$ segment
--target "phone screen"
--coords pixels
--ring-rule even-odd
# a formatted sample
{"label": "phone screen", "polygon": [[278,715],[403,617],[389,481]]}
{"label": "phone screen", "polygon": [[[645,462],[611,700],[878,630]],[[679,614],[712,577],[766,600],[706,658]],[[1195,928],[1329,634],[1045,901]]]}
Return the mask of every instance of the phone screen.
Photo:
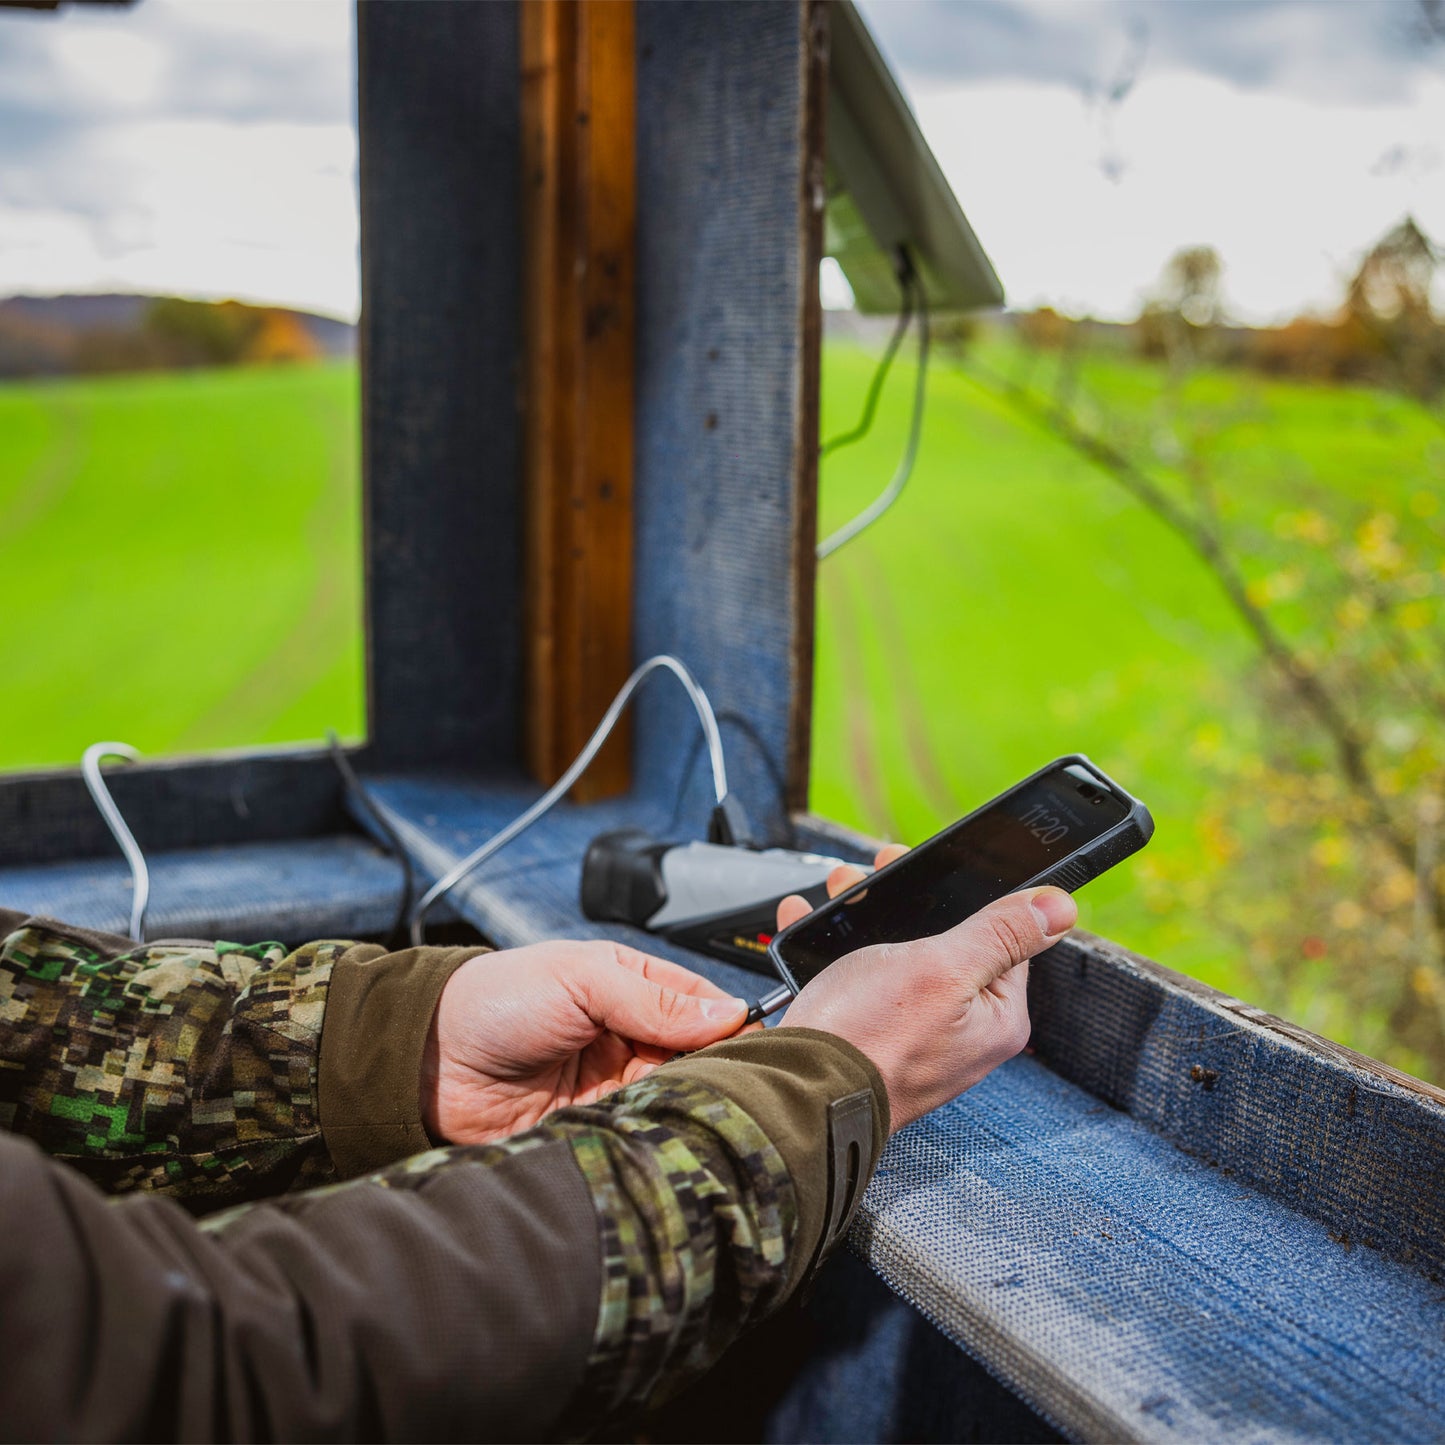
{"label": "phone screen", "polygon": [[906,941],[942,933],[991,902],[1015,890],[1124,820],[1129,808],[1100,778],[1080,764],[1059,767],[1013,790],[913,850],[878,879],[817,909],[778,942],[778,950],[800,988],[834,960],[873,943]]}

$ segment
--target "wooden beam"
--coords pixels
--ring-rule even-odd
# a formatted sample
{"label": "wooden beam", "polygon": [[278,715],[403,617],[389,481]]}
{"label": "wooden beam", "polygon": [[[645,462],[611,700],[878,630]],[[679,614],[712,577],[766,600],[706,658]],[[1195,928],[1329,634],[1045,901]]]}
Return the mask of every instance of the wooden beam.
{"label": "wooden beam", "polygon": [[523,710],[521,424],[517,403],[522,327],[520,285],[523,246],[515,212],[522,189],[518,7],[435,0],[368,0],[356,8],[362,296],[360,331],[370,766],[385,773],[421,768],[499,776],[518,774]]}
{"label": "wooden beam", "polygon": [[[540,781],[553,782],[583,745],[631,667],[636,88],[633,0],[529,0],[521,6],[524,268],[524,464],[526,503],[526,761]],[[627,789],[630,770],[630,730],[620,727],[575,791],[580,800],[608,796]]]}
{"label": "wooden beam", "polygon": [[799,326],[802,340],[801,390],[795,458],[793,579],[795,602],[792,654],[794,689],[790,711],[786,768],[786,803],[791,813],[806,813],[809,807],[817,576],[816,553],[822,326],[819,273],[823,252],[826,187],[826,119],[829,65],[829,11],[825,0],[801,0],[800,17],[804,29],[802,102],[803,128],[799,199],[802,246]]}

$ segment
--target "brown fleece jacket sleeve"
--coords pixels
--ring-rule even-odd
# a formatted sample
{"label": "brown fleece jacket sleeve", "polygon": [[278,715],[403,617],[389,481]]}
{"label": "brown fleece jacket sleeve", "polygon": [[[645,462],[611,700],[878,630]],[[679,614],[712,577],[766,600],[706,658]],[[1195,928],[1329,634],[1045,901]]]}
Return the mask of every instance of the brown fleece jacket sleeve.
{"label": "brown fleece jacket sleeve", "polygon": [[420,1090],[423,1056],[431,1023],[444,985],[461,963],[489,951],[484,947],[418,947],[390,954],[375,944],[355,946],[344,955],[333,971],[322,1031],[318,1088],[321,1132],[338,1177],[345,1179],[380,1168],[432,1145],[422,1122]]}
{"label": "brown fleece jacket sleeve", "polygon": [[739,1332],[780,1305],[824,1240],[831,1132],[839,1106],[874,1129],[858,1185],[865,1185],[888,1125],[874,1069],[851,1047],[823,1033],[777,1030],[732,1041],[666,1067],[590,1107],[564,1110],[503,1144],[433,1150],[365,1178],[233,1209],[199,1223],[165,1197],[138,1194],[109,1204],[89,1183],[20,1139],[0,1138],[0,1435],[16,1438],[201,1439],[525,1439],[588,1434],[608,1419],[674,1390],[708,1366]]}

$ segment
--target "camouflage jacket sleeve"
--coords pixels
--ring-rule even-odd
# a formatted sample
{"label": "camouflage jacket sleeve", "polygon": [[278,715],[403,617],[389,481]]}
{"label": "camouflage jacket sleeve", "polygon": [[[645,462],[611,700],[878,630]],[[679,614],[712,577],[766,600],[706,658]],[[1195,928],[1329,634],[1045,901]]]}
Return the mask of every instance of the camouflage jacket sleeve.
{"label": "camouflage jacket sleeve", "polygon": [[[350,977],[384,950],[340,941],[311,942],[293,951],[276,942],[253,944],[172,942],[144,944],[0,911],[0,1127],[28,1137],[111,1193],[158,1190],[202,1209],[332,1180],[339,1173],[320,1120],[322,1023],[338,979]],[[411,989],[414,1004],[428,1019],[441,983],[457,961],[458,950],[427,950],[435,958],[422,987]],[[394,1159],[425,1143],[418,1125],[395,1134]],[[420,1044],[399,1051],[394,1068],[419,1068]],[[336,1112],[340,1140],[348,1123],[344,1099]],[[410,956],[389,956],[404,966]]]}
{"label": "camouflage jacket sleeve", "polygon": [[708,1365],[739,1331],[777,1307],[847,1220],[830,1167],[838,1111],[867,1119],[850,1183],[861,1192],[888,1131],[878,1075],[863,1056],[830,1035],[783,1029],[731,1041],[674,1064],[590,1107],[565,1110],[502,1144],[428,1151],[372,1175],[216,1214],[198,1224],[164,1197],[136,1196],[108,1204],[83,1181],[19,1141],[0,1139],[0,1241],[22,1233],[30,1265],[0,1242],[8,1305],[0,1315],[0,1418],[20,1437],[551,1438],[587,1435],[620,1414],[672,1391]]}

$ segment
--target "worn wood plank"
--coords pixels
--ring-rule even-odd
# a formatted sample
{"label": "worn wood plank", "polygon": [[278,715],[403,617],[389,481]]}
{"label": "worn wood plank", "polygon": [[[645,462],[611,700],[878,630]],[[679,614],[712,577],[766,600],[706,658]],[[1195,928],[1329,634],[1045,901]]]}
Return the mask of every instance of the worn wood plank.
{"label": "worn wood plank", "polygon": [[[527,264],[525,283],[525,456],[527,511],[527,758],[533,772],[547,782],[557,777],[580,748],[631,667],[636,178],[635,25],[632,0],[540,0],[521,9],[524,206]],[[608,796],[627,788],[630,733],[619,729],[576,790],[581,798]]]}
{"label": "worn wood plank", "polygon": [[[1071,1438],[1147,1441],[1437,1439],[1445,1416],[1445,1297],[1439,1286],[1445,1109],[1383,1080],[1348,1079],[1331,1051],[1309,1050],[1221,1007],[1221,997],[1086,937],[1039,960],[1031,987],[1037,1055],[1019,1058],[893,1138],[863,1204],[851,1243],[891,1287]],[[620,926],[591,924],[576,912],[581,857],[596,832],[625,822],[667,829],[665,799],[562,806],[456,889],[455,908],[503,947],[555,937],[613,937],[691,965],[738,994],[754,998],[766,981]],[[436,877],[530,801],[535,792],[416,777],[376,779],[377,797],[422,874]],[[831,1438],[877,1438],[855,1420]],[[1217,1072],[1214,1085],[1191,1077],[1193,1062]],[[845,1381],[860,1377],[852,1341]]]}
{"label": "worn wood plank", "polygon": [[[1179,1149],[1321,1223],[1347,1247],[1358,1242],[1434,1277],[1445,1278],[1445,1092],[1098,937],[1078,932],[1032,964],[1029,987],[1033,1051],[1052,1071],[1155,1130]],[[799,842],[845,856],[866,858],[877,844],[823,819],[796,818]]]}
{"label": "worn wood plank", "polygon": [[[674,652],[687,662],[714,702],[726,746],[729,783],[746,804],[755,827],[771,838],[785,836],[789,748],[798,705],[800,620],[797,556],[799,438],[803,435],[802,289],[809,279],[801,227],[804,42],[803,7],[771,1],[700,5],[638,0],[638,286],[635,653]],[[706,761],[688,769],[699,733],[682,689],[658,680],[638,703],[634,757],[639,791],[681,800],[681,817],[701,817],[712,800]]]}
{"label": "worn wood plank", "polygon": [[[278,939],[293,945],[324,937],[385,936],[391,929],[401,901],[403,874],[399,862],[360,834],[335,834],[323,837],[273,842],[245,842],[149,854],[151,900],[146,919],[146,937],[151,940],[182,937],[249,942]],[[129,925],[131,882],[128,866],[112,844],[113,856],[26,867],[0,867],[0,900],[4,906],[62,920],[72,925],[126,935]]]}
{"label": "worn wood plank", "polygon": [[444,766],[503,775],[519,773],[522,669],[520,428],[515,401],[521,337],[520,298],[521,236],[513,218],[520,185],[520,108],[516,6],[452,4],[441,0],[371,0],[357,7],[362,310],[360,325],[367,578],[369,737],[377,758],[389,767]]}
{"label": "worn wood plank", "polygon": [[801,391],[797,416],[793,537],[794,629],[792,660],[795,684],[790,700],[785,777],[787,807],[795,812],[807,809],[810,777],[814,659],[822,321],[818,274],[823,255],[826,196],[826,128],[829,52],[829,9],[824,0],[806,0],[800,10],[805,33],[802,55],[803,150],[799,199],[802,248],[800,285]]}
{"label": "worn wood plank", "polygon": [[[117,804],[144,850],[180,849],[245,842],[299,838],[336,832],[345,826],[341,778],[327,753],[305,747],[237,752],[209,757],[159,760],[108,770],[107,779]],[[0,778],[0,868],[115,855],[116,845],[85,787],[78,769],[12,776]]]}
{"label": "worn wood plank", "polygon": [[563,700],[558,694],[561,593],[556,581],[562,572],[562,501],[554,480],[572,474],[575,352],[561,320],[574,288],[573,268],[562,237],[573,229],[574,188],[564,182],[574,172],[576,127],[561,121],[576,110],[576,29],[572,7],[548,0],[521,7],[520,24],[523,167],[522,226],[525,238],[523,438],[525,487],[525,749],[528,768],[537,777],[551,778],[557,751]]}
{"label": "worn wood plank", "polygon": [[1179,1151],[1145,1121],[1115,1110],[1025,1055],[893,1137],[859,1213],[851,1243],[888,1283],[1071,1439],[1164,1442],[1396,1441],[1441,1439],[1445,1409],[1445,1295],[1424,1271],[1351,1244],[1281,1196]]}

